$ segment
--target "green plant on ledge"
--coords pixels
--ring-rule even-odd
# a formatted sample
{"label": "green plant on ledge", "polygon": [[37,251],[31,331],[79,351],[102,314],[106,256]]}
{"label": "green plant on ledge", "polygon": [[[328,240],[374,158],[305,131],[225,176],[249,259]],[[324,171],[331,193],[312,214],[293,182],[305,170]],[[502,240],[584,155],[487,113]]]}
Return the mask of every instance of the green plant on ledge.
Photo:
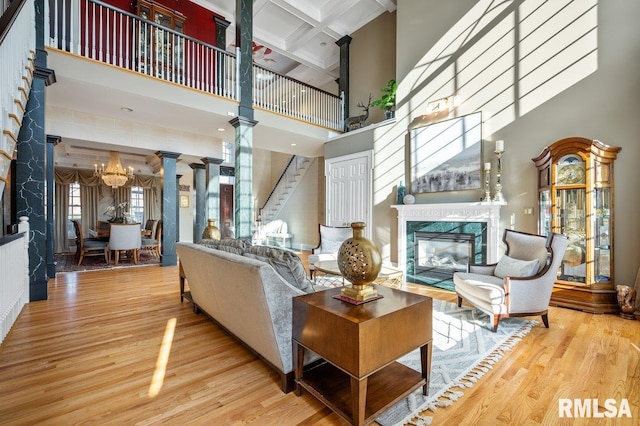
{"label": "green plant on ledge", "polygon": [[386,86],[380,89],[382,93],[381,97],[372,101],[370,106],[377,106],[384,110],[386,119],[393,118],[396,102],[397,82],[393,79],[388,81]]}

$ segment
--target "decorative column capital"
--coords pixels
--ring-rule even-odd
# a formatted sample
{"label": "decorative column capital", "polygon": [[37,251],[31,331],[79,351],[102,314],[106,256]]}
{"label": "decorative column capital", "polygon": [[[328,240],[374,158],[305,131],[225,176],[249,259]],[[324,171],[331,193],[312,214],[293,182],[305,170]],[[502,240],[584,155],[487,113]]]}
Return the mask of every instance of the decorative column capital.
{"label": "decorative column capital", "polygon": [[223,159],[208,157],[205,157],[201,158],[201,160],[204,164],[205,165],[219,165],[223,163],[224,161]]}
{"label": "decorative column capital", "polygon": [[61,142],[61,136],[53,135],[46,135],[47,144],[48,143],[52,144],[55,146]]}
{"label": "decorative column capital", "polygon": [[217,15],[213,15],[213,19],[216,25],[216,26],[220,26],[226,29],[230,26],[231,22],[227,20],[222,17]]}
{"label": "decorative column capital", "polygon": [[348,35],[346,35],[344,36],[335,42],[335,44],[341,47],[344,45],[348,45],[351,43],[352,39],[353,38]]}
{"label": "decorative column capital", "polygon": [[179,158],[179,157],[181,154],[182,153],[178,153],[166,151],[158,151],[154,154],[157,156],[162,159],[166,158],[175,159]]}
{"label": "decorative column capital", "polygon": [[237,128],[241,126],[255,127],[258,123],[258,122],[259,121],[240,116],[238,116],[229,121],[230,124],[235,128]]}
{"label": "decorative column capital", "polygon": [[192,170],[203,170],[205,169],[205,165],[200,163],[190,163],[189,166]]}

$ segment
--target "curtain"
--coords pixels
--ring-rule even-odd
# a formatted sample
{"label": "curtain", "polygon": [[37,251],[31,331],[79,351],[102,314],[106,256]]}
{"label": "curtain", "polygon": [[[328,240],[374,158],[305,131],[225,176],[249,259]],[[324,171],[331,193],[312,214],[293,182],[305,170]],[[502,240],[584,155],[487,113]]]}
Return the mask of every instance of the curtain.
{"label": "curtain", "polygon": [[54,224],[55,228],[54,232],[55,246],[55,253],[62,253],[70,251],[67,227],[69,204],[69,184],[55,182],[55,189],[54,212]]}
{"label": "curtain", "polygon": [[80,184],[81,221],[83,235],[89,235],[88,231],[90,227],[96,227],[93,229],[97,229],[98,207],[98,187]]}
{"label": "curtain", "polygon": [[122,203],[126,203],[125,207],[120,211],[116,212],[120,215],[125,212],[129,211],[129,205],[131,198],[131,186],[124,186],[113,189],[114,199],[114,203],[116,206]]}
{"label": "curtain", "polygon": [[[56,252],[69,250],[68,238],[66,236],[68,213],[69,184],[79,182],[81,189],[82,223],[84,233],[88,236],[88,229],[96,225],[101,213],[100,208],[105,208],[104,202],[112,197],[103,193],[111,188],[105,185],[99,176],[94,176],[93,171],[61,168],[56,168],[54,172],[56,185],[55,209],[56,244]],[[113,191],[113,204],[109,201],[109,205],[117,205],[123,202],[127,202],[127,206],[120,214],[129,210],[131,191],[131,186],[143,187],[144,218],[158,219],[160,214],[158,206],[158,191],[162,184],[161,178],[153,176],[142,176],[136,175],[123,186]],[[100,200],[104,203],[101,207]]]}
{"label": "curtain", "polygon": [[157,188],[143,188],[144,217],[144,222],[150,219],[159,219],[160,214],[157,208]]}

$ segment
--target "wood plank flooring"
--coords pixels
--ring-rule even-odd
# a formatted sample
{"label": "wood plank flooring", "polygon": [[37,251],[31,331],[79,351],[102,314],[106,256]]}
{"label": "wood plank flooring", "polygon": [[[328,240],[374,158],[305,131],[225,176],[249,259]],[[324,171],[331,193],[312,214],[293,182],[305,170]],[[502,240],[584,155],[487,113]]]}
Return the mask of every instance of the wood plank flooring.
{"label": "wood plank flooring", "polygon": [[[218,328],[203,315],[195,315],[189,302],[180,303],[177,267],[148,266],[113,270],[59,274],[49,285],[49,300],[28,304],[0,348],[0,424],[45,424],[58,425],[81,424],[146,425],[151,424],[260,425],[343,425],[343,421],[308,394],[298,397],[280,392],[278,376],[254,355]],[[550,308],[551,328],[537,327],[456,402],[433,413],[435,425],[605,424],[618,425],[637,425],[640,418],[640,321],[624,320],[612,315],[596,315],[560,308]],[[628,400],[633,418],[579,420],[558,418],[558,398],[598,398],[602,413],[605,399]],[[409,284],[406,289],[454,302],[456,296],[452,293]]]}

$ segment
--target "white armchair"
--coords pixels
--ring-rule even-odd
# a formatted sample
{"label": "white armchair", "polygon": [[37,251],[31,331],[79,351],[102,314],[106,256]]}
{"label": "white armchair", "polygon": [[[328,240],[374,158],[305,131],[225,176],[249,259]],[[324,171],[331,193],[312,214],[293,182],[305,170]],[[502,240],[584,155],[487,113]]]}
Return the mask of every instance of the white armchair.
{"label": "white armchair", "polygon": [[107,246],[107,259],[111,259],[111,251],[115,252],[114,259],[115,265],[118,265],[120,251],[131,251],[133,260],[136,265],[138,262],[138,251],[141,247],[141,231],[140,224],[111,224],[109,242]]}
{"label": "white armchair", "polygon": [[312,249],[312,253],[308,259],[310,276],[313,280],[315,268],[314,265],[316,262],[330,260],[337,260],[337,254],[342,243],[347,239],[353,236],[353,232],[351,226],[330,226],[319,224],[319,243],[317,247]]}
{"label": "white armchair", "polygon": [[506,254],[497,264],[487,265],[469,265],[467,273],[455,272],[453,278],[458,298],[458,306],[461,306],[463,299],[490,316],[494,333],[497,329],[499,320],[506,317],[541,315],[544,324],[548,329],[548,307],[558,269],[563,259],[569,240],[563,235],[553,233],[548,237],[506,229],[503,239],[507,247]]}

